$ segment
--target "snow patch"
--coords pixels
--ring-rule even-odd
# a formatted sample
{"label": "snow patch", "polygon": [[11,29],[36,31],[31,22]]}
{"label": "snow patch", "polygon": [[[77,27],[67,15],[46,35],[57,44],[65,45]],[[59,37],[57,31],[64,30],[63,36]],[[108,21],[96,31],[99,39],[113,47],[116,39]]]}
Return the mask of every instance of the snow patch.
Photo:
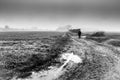
{"label": "snow patch", "polygon": [[82,59],[77,55],[76,55],[73,53],[64,53],[62,56],[62,58],[66,60],[66,62],[73,61],[75,63],[82,63]]}

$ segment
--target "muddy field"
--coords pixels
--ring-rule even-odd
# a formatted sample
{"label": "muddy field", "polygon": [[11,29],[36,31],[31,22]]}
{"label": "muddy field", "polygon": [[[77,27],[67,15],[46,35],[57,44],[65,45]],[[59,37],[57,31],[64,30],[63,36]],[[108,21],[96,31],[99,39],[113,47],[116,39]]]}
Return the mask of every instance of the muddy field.
{"label": "muddy field", "polygon": [[45,38],[46,37],[43,37],[39,39],[34,38],[34,41],[33,39],[21,40],[23,39],[11,40],[1,40],[0,43],[0,51],[1,49],[0,55],[1,53],[0,60],[0,70],[1,68],[0,75],[0,79],[3,80],[120,80],[120,49],[119,47],[120,43],[119,39],[115,38],[114,38],[109,35],[102,37],[92,37],[86,38],[88,37],[83,37],[80,39],[77,38],[77,36],[73,36],[67,35],[61,36],[64,35],[60,33],[58,34],[57,32],[57,35],[50,36]]}

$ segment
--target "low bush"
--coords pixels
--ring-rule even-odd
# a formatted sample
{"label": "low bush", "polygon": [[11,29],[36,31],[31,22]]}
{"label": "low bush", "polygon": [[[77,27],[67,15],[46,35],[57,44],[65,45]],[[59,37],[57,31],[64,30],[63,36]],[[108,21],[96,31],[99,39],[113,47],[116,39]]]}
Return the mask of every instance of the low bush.
{"label": "low bush", "polygon": [[120,41],[116,40],[113,41],[108,42],[108,44],[109,44],[116,47],[120,47]]}
{"label": "low bush", "polygon": [[105,32],[101,32],[103,31],[99,32],[96,32],[91,35],[91,37],[104,37],[105,36]]}
{"label": "low bush", "polygon": [[109,39],[105,34],[104,32],[96,32],[90,35],[87,35],[86,39],[94,40],[95,41],[100,43],[105,41]]}

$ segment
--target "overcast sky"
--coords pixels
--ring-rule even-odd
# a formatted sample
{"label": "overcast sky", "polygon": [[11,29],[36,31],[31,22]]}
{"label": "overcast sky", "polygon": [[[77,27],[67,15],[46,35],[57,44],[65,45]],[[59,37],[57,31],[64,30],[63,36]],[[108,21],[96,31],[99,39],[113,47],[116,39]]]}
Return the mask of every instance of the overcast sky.
{"label": "overcast sky", "polygon": [[84,30],[88,30],[88,31],[92,30],[96,30],[115,31],[120,31],[120,0],[0,0],[0,27],[5,27],[3,26],[8,25],[12,28],[22,28],[27,29],[34,28],[54,30],[58,27],[67,25],[71,25],[74,27],[79,27],[83,29]]}

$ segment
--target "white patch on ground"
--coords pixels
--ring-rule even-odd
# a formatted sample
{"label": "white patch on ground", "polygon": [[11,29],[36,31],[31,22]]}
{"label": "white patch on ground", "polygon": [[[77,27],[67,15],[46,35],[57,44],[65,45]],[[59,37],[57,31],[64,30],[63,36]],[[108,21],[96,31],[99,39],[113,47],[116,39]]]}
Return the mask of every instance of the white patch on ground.
{"label": "white patch on ground", "polygon": [[72,53],[66,53],[62,55],[62,58],[67,60],[66,61],[66,62],[73,61],[75,63],[82,63],[82,60],[79,56]]}

